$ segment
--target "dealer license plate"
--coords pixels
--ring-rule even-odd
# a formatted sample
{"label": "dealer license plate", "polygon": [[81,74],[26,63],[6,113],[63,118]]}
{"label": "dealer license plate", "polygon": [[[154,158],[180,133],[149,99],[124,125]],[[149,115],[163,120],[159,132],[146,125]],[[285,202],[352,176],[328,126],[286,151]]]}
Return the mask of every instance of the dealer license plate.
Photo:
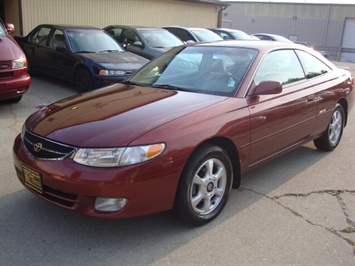
{"label": "dealer license plate", "polygon": [[31,169],[24,165],[22,165],[22,168],[24,176],[25,185],[38,192],[42,194],[43,193],[43,189],[42,180],[41,174]]}

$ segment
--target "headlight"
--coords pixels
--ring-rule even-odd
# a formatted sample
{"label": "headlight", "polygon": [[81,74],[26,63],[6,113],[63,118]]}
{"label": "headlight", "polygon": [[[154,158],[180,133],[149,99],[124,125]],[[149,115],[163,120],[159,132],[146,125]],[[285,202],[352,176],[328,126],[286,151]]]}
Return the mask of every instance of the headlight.
{"label": "headlight", "polygon": [[161,143],[160,144],[156,144],[141,146],[137,146],[122,148],[98,148],[80,149],[75,153],[74,157],[74,161],[80,164],[97,167],[112,167],[125,166],[139,163],[147,161],[154,158],[158,156],[163,152],[165,148],[165,144]]}
{"label": "headlight", "polygon": [[125,76],[126,74],[126,72],[125,71],[117,70],[100,70],[99,73],[99,75],[104,76]]}
{"label": "headlight", "polygon": [[18,59],[12,61],[12,69],[22,68],[26,66],[27,65],[26,58],[24,57],[22,57]]}

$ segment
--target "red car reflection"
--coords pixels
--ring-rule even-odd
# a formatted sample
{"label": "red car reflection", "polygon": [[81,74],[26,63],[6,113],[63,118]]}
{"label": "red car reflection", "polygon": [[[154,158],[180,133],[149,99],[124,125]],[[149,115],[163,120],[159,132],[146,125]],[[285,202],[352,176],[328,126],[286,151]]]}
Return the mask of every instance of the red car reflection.
{"label": "red car reflection", "polygon": [[24,124],[23,131],[14,142],[14,162],[18,177],[25,187],[40,197],[61,207],[87,215],[106,218],[119,218],[137,216],[172,209],[177,216],[185,222],[196,225],[207,223],[219,215],[226,203],[232,188],[239,187],[242,174],[312,140],[320,150],[332,151],[338,145],[350,111],[354,104],[354,81],[349,71],[338,68],[314,51],[294,44],[267,42],[240,42],[228,41],[182,46],[172,49],[147,65],[122,84],[116,85],[66,99],[52,104],[31,115]]}
{"label": "red car reflection", "polygon": [[27,72],[27,60],[24,53],[20,47],[14,39],[10,34],[15,31],[13,24],[8,24],[4,25],[0,19],[0,101],[6,100],[14,103],[19,102],[22,98],[23,94],[26,93],[31,83],[31,78]]}

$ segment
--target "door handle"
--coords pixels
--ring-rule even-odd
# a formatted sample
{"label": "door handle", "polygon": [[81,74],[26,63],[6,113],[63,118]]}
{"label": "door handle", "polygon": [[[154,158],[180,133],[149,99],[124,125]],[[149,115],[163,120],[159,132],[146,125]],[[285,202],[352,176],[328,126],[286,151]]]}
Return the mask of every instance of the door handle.
{"label": "door handle", "polygon": [[309,102],[314,101],[315,97],[315,95],[309,95],[311,96],[307,96],[306,101],[307,102]]}

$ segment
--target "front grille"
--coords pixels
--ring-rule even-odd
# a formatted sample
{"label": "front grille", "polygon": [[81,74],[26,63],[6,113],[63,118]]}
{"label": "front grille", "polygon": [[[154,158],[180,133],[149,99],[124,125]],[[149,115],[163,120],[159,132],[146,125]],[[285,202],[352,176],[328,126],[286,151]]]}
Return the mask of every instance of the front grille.
{"label": "front grille", "polygon": [[12,61],[0,61],[0,70],[7,70],[11,69]]}
{"label": "front grille", "polygon": [[64,159],[70,157],[76,150],[76,148],[71,146],[67,145],[48,139],[41,137],[30,132],[26,131],[24,135],[23,142],[28,152],[37,159],[52,160]]}
{"label": "front grille", "polygon": [[46,199],[50,201],[58,204],[64,207],[71,208],[75,207],[76,202],[77,204],[78,198],[76,195],[67,193],[57,190],[55,190],[49,187],[45,186],[43,186],[43,192],[42,196],[46,198]]}

